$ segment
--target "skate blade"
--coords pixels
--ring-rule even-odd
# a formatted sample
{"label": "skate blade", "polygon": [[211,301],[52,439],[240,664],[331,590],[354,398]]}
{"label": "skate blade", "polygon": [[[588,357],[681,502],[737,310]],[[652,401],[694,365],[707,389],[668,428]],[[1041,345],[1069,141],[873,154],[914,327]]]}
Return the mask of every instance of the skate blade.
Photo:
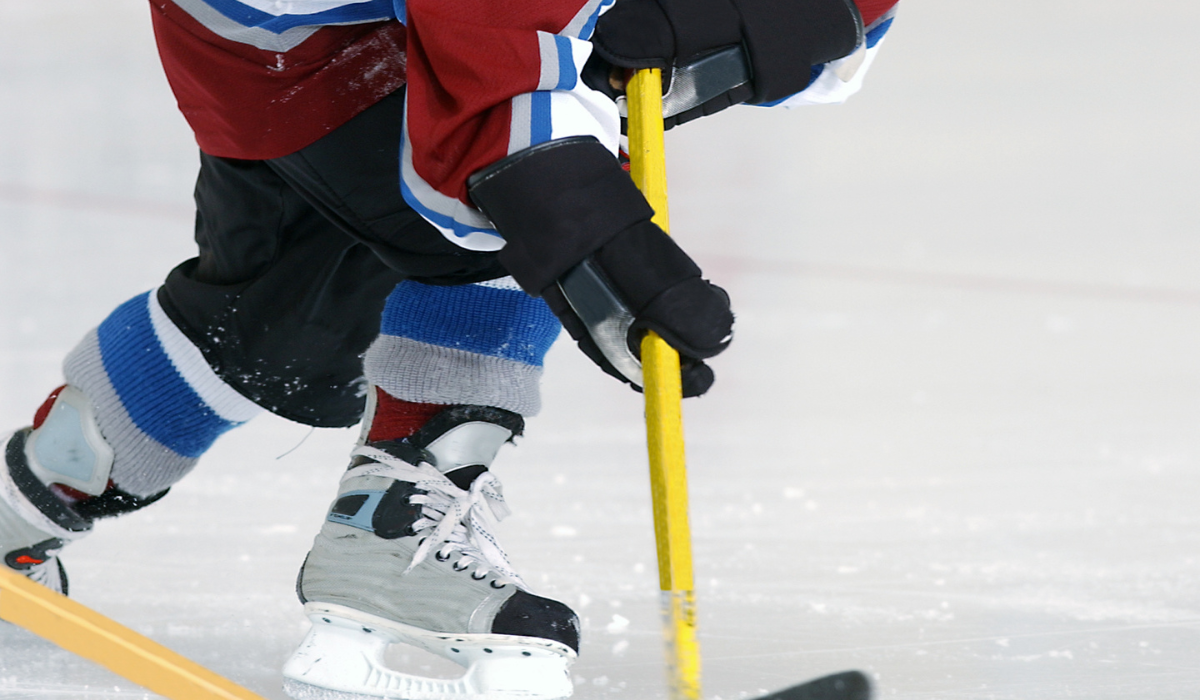
{"label": "skate blade", "polygon": [[[412,700],[552,700],[569,697],[574,689],[567,671],[576,654],[567,646],[548,640],[506,635],[461,634],[453,635],[431,632],[338,605],[309,603],[304,608],[314,626],[284,667],[284,692],[296,700],[377,700],[381,698]],[[383,657],[388,645],[400,643],[413,645],[453,661],[467,669],[458,679],[436,679],[402,673],[388,668]]]}

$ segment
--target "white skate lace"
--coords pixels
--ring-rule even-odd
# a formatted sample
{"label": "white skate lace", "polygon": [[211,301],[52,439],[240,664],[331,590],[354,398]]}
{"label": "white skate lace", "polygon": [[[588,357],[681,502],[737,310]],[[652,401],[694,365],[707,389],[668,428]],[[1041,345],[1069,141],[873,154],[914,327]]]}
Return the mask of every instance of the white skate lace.
{"label": "white skate lace", "polygon": [[492,531],[495,525],[511,513],[503,496],[501,482],[489,471],[484,471],[475,478],[468,490],[463,490],[429,464],[412,465],[386,452],[370,446],[358,446],[351,455],[365,457],[376,463],[351,469],[346,476],[384,476],[411,483],[426,494],[411,496],[410,503],[422,505],[422,517],[411,526],[422,538],[405,574],[421,564],[436,548],[438,559],[445,559],[454,551],[461,551],[461,558],[455,565],[460,571],[475,565],[474,577],[481,579],[492,570],[496,572],[499,583],[511,582],[525,589],[525,583],[515,571]]}
{"label": "white skate lace", "polygon": [[31,580],[40,584],[57,592],[61,592],[60,587],[61,581],[58,569],[58,563],[56,557],[50,556],[42,563],[34,566],[29,569],[21,572]]}

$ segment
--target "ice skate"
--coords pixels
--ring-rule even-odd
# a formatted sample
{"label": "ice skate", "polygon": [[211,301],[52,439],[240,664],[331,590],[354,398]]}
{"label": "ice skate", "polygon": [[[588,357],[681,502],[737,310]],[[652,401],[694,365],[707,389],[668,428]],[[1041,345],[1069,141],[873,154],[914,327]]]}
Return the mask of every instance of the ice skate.
{"label": "ice skate", "polygon": [[[479,405],[446,408],[410,438],[359,445],[322,529],[300,573],[297,588],[313,627],[284,668],[285,690],[292,698],[342,700],[361,698],[536,700],[567,697],[573,689],[566,670],[577,654],[579,631],[578,618],[565,604],[530,594],[491,532],[492,523],[507,515],[499,481],[487,470],[500,447],[524,427],[520,415]],[[384,649],[395,642],[413,645],[456,662],[467,669],[458,680],[429,679],[388,669],[383,660]]]}
{"label": "ice skate", "polygon": [[64,545],[85,535],[91,530],[92,521],[73,510],[55,490],[83,495],[98,495],[106,489],[114,455],[97,428],[90,401],[74,387],[66,386],[53,394],[35,420],[35,427],[20,429],[6,438],[3,448],[5,467],[0,474],[0,547],[5,565],[58,592],[67,594],[67,575],[57,555]]}

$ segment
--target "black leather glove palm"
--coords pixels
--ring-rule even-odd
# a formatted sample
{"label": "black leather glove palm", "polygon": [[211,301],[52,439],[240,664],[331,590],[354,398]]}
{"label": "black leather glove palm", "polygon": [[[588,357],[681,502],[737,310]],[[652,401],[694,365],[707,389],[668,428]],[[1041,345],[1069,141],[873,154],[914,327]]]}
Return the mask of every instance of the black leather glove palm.
{"label": "black leather glove palm", "polygon": [[578,137],[548,142],[510,156],[470,178],[471,199],[490,218],[507,243],[497,256],[524,290],[534,296],[542,296],[584,352],[604,370],[639,389],[641,385],[640,342],[646,330],[654,330],[680,353],[684,396],[702,395],[713,383],[712,370],[702,361],[723,351],[730,341],[733,317],[725,291],[701,278],[701,269],[650,219],[654,212],[612,155],[592,137]]}
{"label": "black leather glove palm", "polygon": [[665,120],[668,127],[744,102],[759,104],[781,99],[803,90],[811,81],[812,67],[851,54],[863,41],[862,17],[853,0],[618,0],[613,8],[599,18],[593,38],[594,54],[583,74],[589,86],[613,95],[618,91],[607,78],[613,66],[624,69],[661,68],[669,74],[663,81],[684,82],[678,89],[672,84],[671,93],[679,93],[673,113]]}

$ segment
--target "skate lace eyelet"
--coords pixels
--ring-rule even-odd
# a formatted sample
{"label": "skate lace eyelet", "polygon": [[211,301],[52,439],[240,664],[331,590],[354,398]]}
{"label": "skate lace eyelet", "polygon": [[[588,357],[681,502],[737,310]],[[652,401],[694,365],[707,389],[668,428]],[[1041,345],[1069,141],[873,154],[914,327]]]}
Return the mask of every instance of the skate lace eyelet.
{"label": "skate lace eyelet", "polygon": [[464,565],[460,566],[461,561],[456,563],[451,567],[456,571],[461,572],[467,570],[469,567],[469,565]]}
{"label": "skate lace eyelet", "polygon": [[450,560],[450,555],[443,556],[442,552],[435,552],[435,558],[440,562],[444,562]]}
{"label": "skate lace eyelet", "polygon": [[474,580],[483,580],[486,578],[486,574],[482,574],[477,571],[471,574]]}
{"label": "skate lace eyelet", "polygon": [[497,581],[493,580],[490,584],[492,588],[497,589],[503,589],[508,584],[499,584],[499,586]]}

